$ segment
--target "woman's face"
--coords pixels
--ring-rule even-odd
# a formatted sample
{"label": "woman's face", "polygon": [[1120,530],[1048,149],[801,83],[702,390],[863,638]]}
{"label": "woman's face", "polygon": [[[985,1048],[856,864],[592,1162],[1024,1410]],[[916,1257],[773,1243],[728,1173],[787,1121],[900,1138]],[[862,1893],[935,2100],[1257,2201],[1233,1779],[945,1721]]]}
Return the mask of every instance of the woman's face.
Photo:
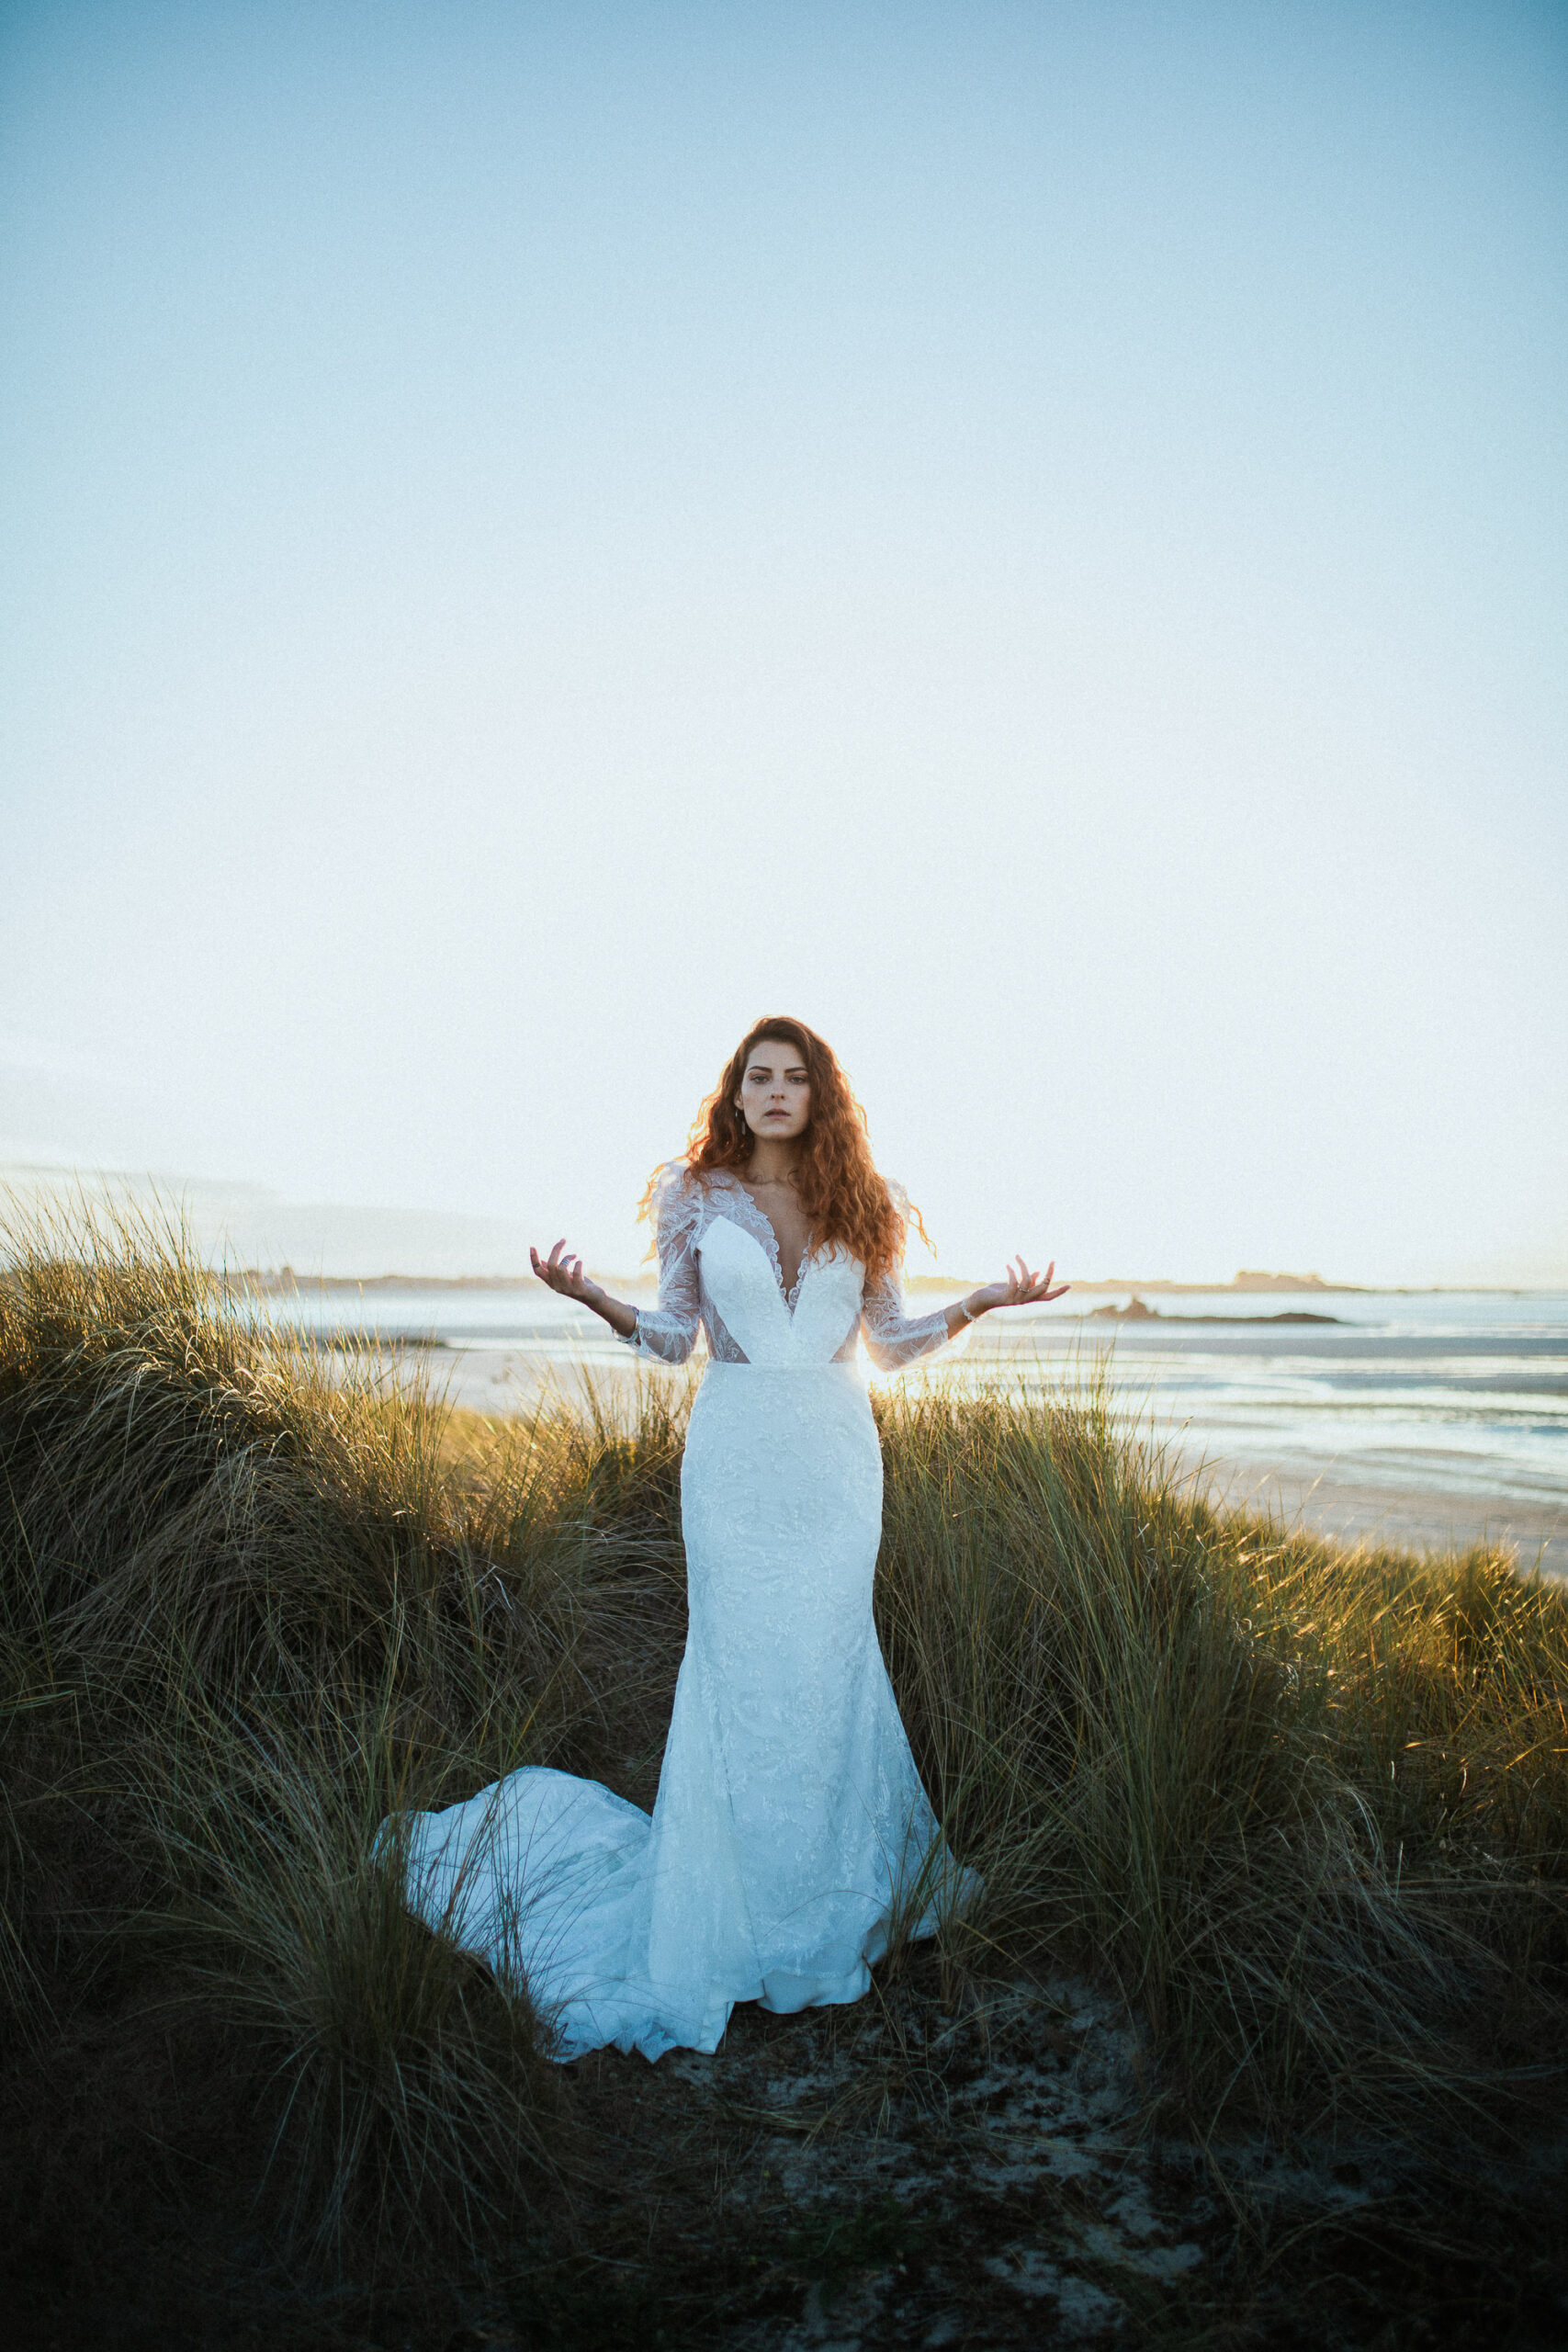
{"label": "woman's face", "polygon": [[807,1068],[795,1048],[785,1040],[763,1037],[754,1045],[743,1075],[739,1102],[744,1119],[754,1136],[774,1140],[788,1140],[801,1136],[809,1122],[811,1092]]}

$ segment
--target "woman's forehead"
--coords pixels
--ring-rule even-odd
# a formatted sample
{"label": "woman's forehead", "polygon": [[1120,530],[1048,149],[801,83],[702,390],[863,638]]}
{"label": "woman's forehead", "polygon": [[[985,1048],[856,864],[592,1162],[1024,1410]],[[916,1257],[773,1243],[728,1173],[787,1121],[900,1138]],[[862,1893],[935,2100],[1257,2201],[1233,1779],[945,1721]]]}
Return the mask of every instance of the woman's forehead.
{"label": "woman's forehead", "polygon": [[769,1067],[781,1061],[786,1068],[805,1069],[807,1065],[804,1054],[786,1040],[764,1037],[756,1042],[747,1057],[747,1068]]}

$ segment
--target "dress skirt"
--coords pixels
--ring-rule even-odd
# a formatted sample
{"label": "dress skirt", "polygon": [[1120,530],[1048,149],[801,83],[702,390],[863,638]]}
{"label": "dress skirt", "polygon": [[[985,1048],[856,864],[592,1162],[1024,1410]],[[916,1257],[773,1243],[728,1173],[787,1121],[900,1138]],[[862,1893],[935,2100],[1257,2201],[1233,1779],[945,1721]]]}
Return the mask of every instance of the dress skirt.
{"label": "dress skirt", "polygon": [[863,1375],[852,1363],[782,1367],[711,1363],[692,1410],[681,1479],[690,1625],[652,1817],[596,1783],[545,1769],[524,1769],[457,1807],[400,1821],[410,1902],[432,1927],[489,1959],[503,1980],[522,1978],[563,2060],[610,2042],[656,2057],[673,2045],[713,2051],[738,2000],[784,2011],[860,1997],[896,1924],[930,1934],[943,1905],[968,1892],[945,1849],[908,1744],[875,1634],[871,1600],[881,1524],[883,1461]]}

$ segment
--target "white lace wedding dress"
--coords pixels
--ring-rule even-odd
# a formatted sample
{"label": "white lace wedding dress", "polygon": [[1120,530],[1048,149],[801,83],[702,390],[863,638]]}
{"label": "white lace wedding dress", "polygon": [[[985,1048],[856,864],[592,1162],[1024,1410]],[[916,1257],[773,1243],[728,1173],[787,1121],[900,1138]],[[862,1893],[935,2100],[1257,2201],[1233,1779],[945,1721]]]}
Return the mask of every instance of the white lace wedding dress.
{"label": "white lace wedding dress", "polygon": [[943,1314],[909,1319],[894,1276],[866,1290],[862,1264],[840,1250],[809,1253],[787,1297],[772,1226],[739,1182],[672,1163],[661,1172],[654,1209],[660,1281],[658,1310],[639,1313],[632,1344],[639,1354],[679,1364],[704,1331],[710,1359],[691,1413],[681,1481],[690,1626],[652,1818],[597,1783],[546,1769],[524,1769],[449,1810],[403,1819],[409,1902],[430,1925],[525,1983],[563,2060],[610,2042],[656,2057],[673,2045],[713,2051],[738,2000],[784,2011],[862,1996],[897,1916],[923,1934],[972,1888],[947,1854],[904,1734],[873,1624],[872,1592],[882,1507],[882,1456],[857,1352],[863,1329],[874,1361],[890,1369],[932,1351],[948,1336]]}

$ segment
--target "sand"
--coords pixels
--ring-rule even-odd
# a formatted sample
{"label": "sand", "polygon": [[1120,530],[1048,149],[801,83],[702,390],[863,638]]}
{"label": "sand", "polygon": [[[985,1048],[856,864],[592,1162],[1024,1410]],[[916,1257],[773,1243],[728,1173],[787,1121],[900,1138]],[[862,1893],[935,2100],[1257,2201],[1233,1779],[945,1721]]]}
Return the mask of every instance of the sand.
{"label": "sand", "polygon": [[1512,1496],[1450,1492],[1438,1487],[1361,1481],[1332,1462],[1273,1465],[1210,1457],[1201,1465],[1190,1464],[1217,1500],[1273,1510],[1287,1521],[1340,1539],[1419,1550],[1448,1550],[1483,1542],[1508,1544],[1516,1550],[1521,1566],[1568,1577],[1568,1504],[1527,1501]]}

